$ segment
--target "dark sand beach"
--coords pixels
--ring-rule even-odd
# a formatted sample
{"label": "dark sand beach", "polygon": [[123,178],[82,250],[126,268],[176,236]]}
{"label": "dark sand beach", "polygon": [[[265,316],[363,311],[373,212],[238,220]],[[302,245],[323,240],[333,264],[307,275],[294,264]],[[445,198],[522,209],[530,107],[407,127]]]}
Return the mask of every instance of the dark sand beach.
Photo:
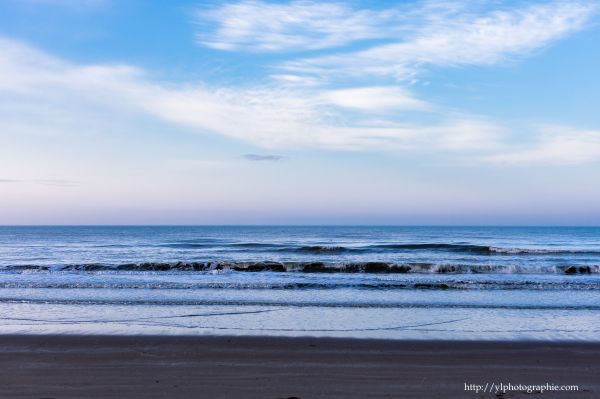
{"label": "dark sand beach", "polygon": [[[328,338],[138,336],[33,336],[4,336],[0,338],[0,398],[299,398],[457,398],[512,398],[525,397],[600,398],[600,343],[422,341],[366,340]],[[481,385],[496,383],[578,385],[579,391],[562,392],[526,393],[522,392],[486,393],[465,390],[465,383]]]}

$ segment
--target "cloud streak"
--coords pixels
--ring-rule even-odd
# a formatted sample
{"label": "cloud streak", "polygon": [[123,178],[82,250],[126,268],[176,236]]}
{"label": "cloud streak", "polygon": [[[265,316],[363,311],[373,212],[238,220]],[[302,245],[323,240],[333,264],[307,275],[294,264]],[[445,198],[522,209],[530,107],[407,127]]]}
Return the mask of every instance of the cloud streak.
{"label": "cloud streak", "polygon": [[[39,131],[42,124],[45,132],[63,132],[90,131],[90,121],[98,121],[98,129],[119,119],[128,119],[133,115],[165,121],[206,134],[215,133],[252,143],[265,148],[322,148],[344,150],[371,150],[411,148],[459,148],[458,142],[471,149],[482,143],[488,146],[490,133],[497,129],[477,118],[445,116],[427,125],[395,119],[405,110],[427,108],[426,103],[399,89],[364,88],[355,90],[355,94],[362,94],[362,99],[344,100],[344,91],[316,90],[283,86],[273,86],[238,88],[210,88],[202,86],[165,85],[149,80],[141,69],[125,65],[76,65],[41,52],[21,43],[5,39],[0,41],[1,54],[0,59],[0,106],[9,111],[0,122],[0,127],[6,132]],[[374,120],[370,111],[375,108],[394,113]],[[364,112],[345,113],[346,108],[354,108]],[[458,132],[463,138],[457,141],[455,137]]]}
{"label": "cloud streak", "polygon": [[600,162],[600,130],[582,130],[559,126],[551,127],[546,126],[538,131],[536,141],[528,146],[524,146],[489,156],[484,159],[495,164],[514,165],[530,165],[541,164],[564,165],[572,165],[596,162]]}
{"label": "cloud streak", "polygon": [[249,161],[266,161],[277,162],[286,159],[286,157],[278,155],[272,155],[250,154],[243,154],[242,158]]}
{"label": "cloud streak", "polygon": [[[4,134],[43,134],[76,135],[85,132],[105,132],[136,119],[158,121],[203,134],[216,134],[247,142],[266,149],[305,148],[352,151],[402,151],[444,153],[469,158],[476,150],[480,159],[495,162],[541,157],[540,153],[551,153],[574,134],[579,142],[586,138],[572,133],[545,141],[535,148],[507,148],[504,139],[508,129],[484,117],[445,110],[415,94],[405,82],[389,80],[390,76],[402,80],[414,78],[430,65],[454,66],[494,64],[511,57],[527,55],[585,26],[595,9],[590,3],[558,2],[531,5],[509,10],[483,11],[465,7],[463,3],[427,2],[395,9],[357,10],[343,4],[302,1],[275,4],[256,1],[246,1],[203,10],[201,18],[208,28],[198,34],[202,44],[223,50],[274,51],[282,52],[344,46],[365,39],[382,39],[388,42],[367,43],[363,49],[337,52],[329,56],[297,58],[269,66],[285,70],[267,83],[229,87],[215,87],[199,84],[161,82],[148,76],[144,70],[127,64],[79,65],[51,55],[18,41],[0,38],[0,130]],[[596,156],[583,149],[572,152],[575,162],[588,162]],[[252,160],[264,160],[261,155],[248,154]],[[330,83],[342,79],[341,85]]]}
{"label": "cloud streak", "polygon": [[221,50],[246,50],[255,52],[298,51],[320,49],[341,46],[357,40],[370,39],[385,36],[379,26],[384,21],[390,19],[389,11],[356,10],[344,4],[310,1],[293,1],[289,3],[273,3],[261,1],[243,1],[236,3],[227,3],[218,8],[199,10],[196,14],[196,23],[200,29],[196,36],[199,44]]}
{"label": "cloud streak", "polygon": [[282,68],[295,73],[305,73],[323,76],[337,76],[378,75],[394,77],[399,80],[413,79],[429,65],[439,65],[449,67],[469,65],[490,65],[506,61],[513,57],[526,56],[572,33],[584,28],[592,15],[598,10],[596,4],[573,2],[554,2],[533,5],[509,10],[500,10],[480,14],[462,10],[424,16],[422,25],[416,25],[390,43],[382,44],[356,51],[289,61],[283,64]]}
{"label": "cloud streak", "polygon": [[0,179],[0,183],[33,183],[37,184],[53,186],[70,187],[79,185],[80,183],[79,181],[64,179]]}
{"label": "cloud streak", "polygon": [[424,101],[417,98],[406,89],[398,87],[374,86],[376,87],[364,87],[332,90],[324,91],[322,94],[323,99],[335,105],[340,107],[372,112],[382,112],[392,110],[429,110],[432,106]]}

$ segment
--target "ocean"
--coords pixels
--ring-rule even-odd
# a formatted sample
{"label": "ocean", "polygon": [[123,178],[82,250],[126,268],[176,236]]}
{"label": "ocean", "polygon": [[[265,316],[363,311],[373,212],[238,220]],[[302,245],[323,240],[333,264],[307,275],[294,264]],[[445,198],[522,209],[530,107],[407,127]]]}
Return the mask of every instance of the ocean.
{"label": "ocean", "polygon": [[0,226],[0,334],[98,334],[338,336],[343,337],[399,339],[431,339],[600,341],[600,227],[477,227],[275,226]]}

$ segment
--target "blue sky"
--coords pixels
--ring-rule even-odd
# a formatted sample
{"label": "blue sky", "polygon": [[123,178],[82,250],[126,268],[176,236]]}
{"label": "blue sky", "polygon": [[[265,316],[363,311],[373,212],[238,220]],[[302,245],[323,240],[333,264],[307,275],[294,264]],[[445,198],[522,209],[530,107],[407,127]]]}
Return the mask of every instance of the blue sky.
{"label": "blue sky", "polygon": [[252,1],[4,0],[0,6],[0,224],[521,224],[600,224],[600,114],[597,107],[600,99],[600,1],[388,1],[374,2]]}

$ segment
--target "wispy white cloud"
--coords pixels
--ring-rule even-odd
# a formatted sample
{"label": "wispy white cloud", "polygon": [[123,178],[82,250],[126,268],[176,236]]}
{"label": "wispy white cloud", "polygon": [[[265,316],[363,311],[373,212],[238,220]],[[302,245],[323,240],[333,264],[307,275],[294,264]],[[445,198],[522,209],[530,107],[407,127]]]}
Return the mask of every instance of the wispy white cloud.
{"label": "wispy white cloud", "polygon": [[[0,106],[5,114],[0,123],[3,132],[39,131],[41,125],[46,133],[59,132],[76,135],[81,131],[112,129],[109,125],[121,115],[124,120],[132,113],[168,122],[204,133],[214,133],[253,143],[266,148],[305,147],[350,150],[372,150],[408,148],[419,149],[489,147],[492,128],[476,119],[470,121],[468,117],[438,117],[436,121],[425,124],[397,119],[403,110],[428,107],[425,103],[399,89],[373,88],[353,89],[362,99],[343,100],[343,91],[328,91],[282,86],[273,86],[253,88],[213,88],[198,86],[164,84],[148,79],[142,70],[126,65],[76,65],[41,52],[21,43],[2,39],[0,62]],[[394,109],[393,118],[383,117],[374,122],[370,113],[345,112],[348,107],[368,111],[377,107],[387,110]]]}
{"label": "wispy white cloud", "polygon": [[[392,42],[375,44],[364,50],[288,62],[282,67],[294,71],[272,75],[274,84],[257,87],[213,87],[163,84],[148,78],[142,70],[126,65],[75,65],[11,40],[0,40],[0,104],[8,116],[0,122],[6,131],[33,128],[43,120],[46,131],[75,132],[91,120],[106,125],[103,115],[133,113],[165,121],[206,133],[216,133],[269,148],[294,147],[311,147],[353,150],[400,148],[462,151],[475,149],[490,150],[499,146],[504,130],[484,118],[451,114],[418,97],[405,87],[365,84],[340,87],[325,86],[319,76],[357,75],[362,78],[374,74],[391,75],[403,79],[415,76],[428,64],[442,65],[491,64],[510,56],[526,54],[583,27],[596,8],[589,3],[557,2],[530,5],[508,10],[486,11],[462,3],[438,1],[407,4],[399,8],[379,10],[355,9],[343,4],[300,1],[285,3],[242,1],[199,12],[198,17],[203,29],[197,34],[201,43],[215,48],[270,51],[301,50],[341,46],[358,40],[380,38]],[[428,118],[409,118],[406,111],[428,113]]]}
{"label": "wispy white cloud", "polygon": [[466,65],[488,65],[507,60],[511,57],[528,55],[571,33],[581,30],[598,8],[593,2],[554,2],[529,5],[518,8],[481,13],[461,8],[437,15],[424,15],[422,25],[411,25],[409,29],[391,43],[376,45],[363,50],[289,61],[284,64],[282,68],[298,73],[307,73],[332,76],[383,75],[392,76],[398,79],[411,79],[429,65],[457,66]]}
{"label": "wispy white cloud", "polygon": [[390,19],[392,12],[388,11],[356,10],[344,4],[312,1],[294,1],[287,3],[277,3],[252,0],[235,3],[227,3],[215,9],[204,9],[197,12],[196,17],[200,29],[196,37],[200,44],[222,50],[243,49],[253,51],[298,51],[334,47],[350,43],[354,41],[385,36],[380,28],[382,22]]}
{"label": "wispy white cloud", "polygon": [[[474,65],[491,65],[530,55],[566,36],[584,28],[598,8],[596,3],[580,1],[524,2],[513,3],[510,8],[494,2],[457,2],[440,0],[409,2],[383,9],[357,8],[338,2],[293,1],[285,3],[246,1],[225,4],[198,12],[199,44],[227,51],[278,52],[288,55],[269,68],[279,71],[271,75],[275,86],[258,90],[221,90],[218,101],[226,101],[220,109],[227,113],[231,106],[247,122],[245,132],[236,132],[234,126],[225,127],[222,118],[212,124],[212,129],[237,138],[250,138],[254,143],[269,147],[310,145],[342,149],[423,148],[459,151],[501,149],[504,129],[481,117],[457,116],[415,95],[406,82],[413,82],[431,66],[452,67]],[[206,124],[205,118],[193,111],[203,95],[197,92],[170,92],[160,97],[164,104],[151,104],[153,111],[168,119],[196,126]],[[303,51],[330,48],[325,55],[307,57],[295,54]],[[412,119],[406,116],[407,111],[428,113],[429,117]]]}
{"label": "wispy white cloud", "polygon": [[[494,162],[546,161],[561,158],[564,163],[590,162],[596,159],[598,151],[598,133],[592,132],[555,134],[530,148],[520,145],[511,147],[504,143],[505,128],[485,118],[445,111],[422,99],[404,87],[373,85],[339,88],[321,85],[316,82],[304,83],[305,75],[284,75],[273,84],[250,87],[211,87],[199,85],[165,83],[149,78],[143,70],[129,65],[79,65],[50,55],[18,41],[0,38],[0,134],[12,135],[42,131],[46,134],[76,135],[91,131],[100,132],[114,130],[116,124],[136,117],[165,122],[204,134],[217,134],[244,141],[266,148],[321,148],[341,150],[401,150],[454,153]],[[513,20],[501,12],[493,20]],[[430,48],[424,54],[434,54]],[[539,34],[544,38],[549,37],[547,33]]]}
{"label": "wispy white cloud", "polygon": [[321,83],[320,79],[313,77],[305,75],[285,74],[273,74],[269,77],[278,83],[283,84],[290,86],[315,86]]}
{"label": "wispy white cloud", "polygon": [[600,162],[600,130],[584,130],[558,126],[547,126],[537,131],[537,139],[534,143],[527,145],[513,146],[506,151],[485,157],[486,161],[501,164],[513,164],[517,165],[542,164],[570,165],[596,162]]}
{"label": "wispy white cloud", "polygon": [[[596,2],[578,1],[524,2],[505,9],[496,3],[474,2],[424,1],[406,3],[385,9],[353,8],[346,4],[335,2],[292,1],[285,4],[251,0],[224,4],[218,7],[199,11],[196,16],[199,27],[197,35],[200,44],[222,50],[249,51],[296,52],[315,49],[332,48],[327,55],[307,58],[289,59],[278,67],[289,72],[274,75],[279,79],[298,82],[317,77],[329,77],[379,75],[391,76],[401,80],[411,80],[430,65],[456,66],[467,65],[490,65],[515,57],[528,55],[571,33],[581,30],[598,9]],[[358,49],[334,49],[366,39],[381,39],[362,44]]]}
{"label": "wispy white cloud", "polygon": [[385,86],[377,87],[364,87],[323,91],[322,97],[333,104],[342,107],[363,110],[373,112],[382,112],[392,110],[427,110],[431,105],[422,100],[415,98],[414,95],[404,88]]}

